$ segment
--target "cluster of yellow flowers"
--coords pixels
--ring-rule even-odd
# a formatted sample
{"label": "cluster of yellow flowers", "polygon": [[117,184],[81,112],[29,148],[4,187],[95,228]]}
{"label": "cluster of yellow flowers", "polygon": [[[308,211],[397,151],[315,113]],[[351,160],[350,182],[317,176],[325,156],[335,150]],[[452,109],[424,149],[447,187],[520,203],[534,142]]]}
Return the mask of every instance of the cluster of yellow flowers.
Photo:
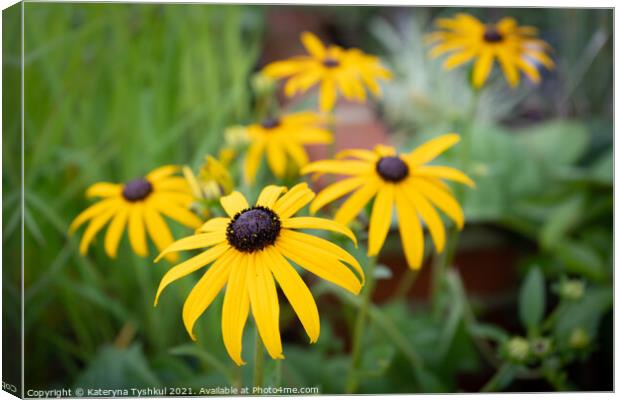
{"label": "cluster of yellow flowers", "polygon": [[[371,256],[379,254],[390,228],[394,207],[397,214],[402,245],[409,267],[416,270],[422,266],[424,250],[423,221],[427,227],[437,252],[444,250],[446,239],[445,227],[437,210],[446,214],[460,230],[464,223],[463,211],[445,181],[452,181],[474,187],[472,180],[456,168],[427,164],[461,140],[456,133],[445,134],[429,141],[408,153],[400,153],[393,147],[378,145],[373,149],[346,149],[333,158],[310,163],[304,145],[331,144],[333,134],[326,128],[328,117],[324,113],[332,110],[339,94],[349,100],[366,101],[368,92],[376,97],[382,95],[378,81],[392,79],[392,74],[378,59],[359,50],[323,45],[315,35],[305,32],[300,38],[308,54],[265,66],[262,75],[275,79],[287,79],[283,93],[292,96],[319,86],[318,104],[321,112],[299,112],[272,118],[228,133],[243,136],[248,145],[242,170],[247,184],[254,184],[263,156],[275,178],[282,179],[291,167],[314,178],[327,174],[346,177],[328,185],[317,195],[303,182],[289,189],[278,185],[264,186],[253,207],[235,187],[228,167],[236,156],[226,149],[216,158],[209,156],[197,176],[187,167],[163,166],[138,179],[123,184],[97,183],[88,188],[86,195],[103,199],[78,215],[70,227],[71,232],[89,221],[80,243],[80,253],[85,254],[97,233],[109,223],[103,244],[107,254],[114,259],[125,226],[134,252],[143,257],[148,255],[147,233],[162,256],[173,262],[177,260],[179,251],[202,249],[200,253],[173,267],[162,278],[155,301],[169,284],[211,264],[185,300],[182,315],[185,326],[192,339],[194,323],[225,286],[221,326],[225,348],[235,363],[242,366],[242,335],[250,310],[261,338],[271,358],[283,358],[279,327],[279,305],[275,282],[280,286],[313,343],[318,339],[320,328],[317,306],[310,291],[290,262],[355,294],[359,293],[365,281],[363,268],[350,253],[328,240],[298,231],[305,229],[327,230],[347,236],[357,245],[356,236],[347,226],[374,197],[369,221],[367,254]],[[496,57],[510,85],[519,83],[519,69],[535,82],[541,79],[531,59],[551,68],[554,64],[543,51],[548,45],[534,37],[534,27],[519,27],[510,17],[486,26],[470,15],[460,14],[453,19],[441,19],[436,22],[443,30],[429,35],[429,42],[438,43],[431,51],[432,56],[453,52],[443,66],[453,68],[475,58],[472,83],[479,88],[488,77]],[[218,200],[227,216],[203,220],[206,214],[191,208],[197,199]],[[331,219],[294,215],[309,204],[312,213],[350,193]],[[195,230],[195,234],[175,241],[162,215]]]}

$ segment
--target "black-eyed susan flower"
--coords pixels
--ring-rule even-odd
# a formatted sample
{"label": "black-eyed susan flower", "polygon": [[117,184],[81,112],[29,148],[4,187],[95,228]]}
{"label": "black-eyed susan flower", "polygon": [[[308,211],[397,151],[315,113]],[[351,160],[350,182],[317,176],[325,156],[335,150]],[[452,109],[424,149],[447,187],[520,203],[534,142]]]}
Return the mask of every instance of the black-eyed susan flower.
{"label": "black-eyed susan flower", "polygon": [[308,155],[303,145],[328,144],[333,140],[331,133],[323,127],[326,121],[322,115],[310,112],[301,112],[286,115],[276,118],[268,118],[258,124],[254,124],[247,127],[250,144],[245,158],[244,169],[245,178],[248,183],[254,182],[263,154],[266,154],[267,162],[270,169],[276,177],[280,178],[284,177],[287,170],[288,159],[292,161],[299,169],[308,163]]}
{"label": "black-eyed susan flower", "polygon": [[[211,264],[185,301],[182,314],[185,327],[192,338],[197,339],[192,330],[196,321],[225,285],[221,326],[224,345],[235,364],[242,365],[242,335],[250,309],[263,343],[273,359],[283,358],[279,327],[279,306],[276,281],[300,320],[312,343],[317,341],[320,330],[318,309],[311,293],[295,269],[288,260],[320,277],[356,294],[360,291],[363,281],[363,271],[354,257],[338,246],[324,239],[297,231],[299,229],[321,229],[341,233],[355,241],[354,235],[348,228],[331,220],[309,217],[293,217],[294,214],[314,198],[314,193],[304,184],[298,184],[283,195],[285,187],[267,186],[261,191],[255,206],[250,207],[242,194],[237,192],[221,198],[221,204],[229,217],[209,219],[199,230],[198,234],[179,240],[166,249],[160,256],[183,250],[204,249],[201,253],[170,269],[161,280],[155,301],[156,305],[161,293],[169,284],[207,265]],[[353,268],[357,275],[344,262]]]}
{"label": "black-eyed susan flower", "polygon": [[302,169],[302,173],[326,173],[350,176],[345,179],[331,184],[320,192],[310,206],[310,211],[314,213],[327,204],[351,192],[351,196],[341,205],[335,215],[335,221],[346,225],[356,217],[368,202],[374,197],[374,202],[370,217],[368,255],[373,256],[378,254],[387,236],[392,219],[393,208],[396,207],[401,239],[408,265],[415,270],[422,265],[424,249],[423,232],[420,219],[426,222],[437,251],[442,252],[445,244],[445,229],[436,208],[444,212],[462,229],[464,222],[464,215],[461,207],[443,180],[449,180],[473,186],[473,181],[459,170],[444,166],[424,165],[461,140],[457,134],[448,134],[429,141],[407,154],[397,154],[394,148],[380,145],[375,147],[374,151],[359,149],[344,150],[337,155],[335,160],[323,160],[312,163]]}
{"label": "black-eyed susan flower", "polygon": [[319,104],[321,111],[329,111],[333,109],[339,91],[347,99],[363,102],[367,99],[365,85],[374,96],[381,96],[381,89],[378,83],[380,79],[391,79],[391,72],[381,64],[378,58],[364,53],[357,49],[344,49],[335,45],[325,47],[315,35],[309,32],[304,32],[301,36],[301,40],[309,55],[294,57],[288,60],[274,62],[266,66],[262,71],[266,76],[276,79],[289,78],[284,89],[287,96],[293,96],[298,93],[303,93],[316,85],[320,85]]}
{"label": "black-eyed susan flower", "polygon": [[[188,184],[183,177],[174,175],[181,168],[171,165],[167,165],[154,170],[144,177],[122,184],[105,182],[95,183],[86,190],[87,198],[100,197],[100,201],[86,209],[75,218],[70,227],[70,232],[73,232],[86,222],[90,221],[81,240],[79,249],[81,254],[86,254],[90,244],[100,230],[109,222],[104,241],[104,249],[109,257],[115,258],[120,240],[126,226],[128,230],[129,240],[134,252],[143,257],[148,256],[147,233],[159,251],[163,250],[173,242],[173,237],[162,215],[166,216],[184,225],[194,229],[200,227],[202,220],[187,210],[193,199]],[[169,253],[168,260],[176,261],[177,255]]]}
{"label": "black-eyed susan flower", "polygon": [[519,26],[513,18],[506,17],[495,23],[484,23],[472,16],[464,13],[459,13],[453,18],[439,18],[435,23],[441,30],[428,35],[427,41],[436,45],[430,52],[431,57],[437,57],[446,53],[450,53],[443,63],[444,69],[453,69],[471,60],[475,60],[472,77],[473,85],[479,88],[485,83],[491,71],[495,60],[499,63],[505,77],[511,87],[518,86],[521,71],[533,82],[538,83],[541,78],[537,65],[541,64],[551,70],[555,65],[546,52],[550,50],[550,46],[544,41],[536,37],[537,29],[530,26]]}

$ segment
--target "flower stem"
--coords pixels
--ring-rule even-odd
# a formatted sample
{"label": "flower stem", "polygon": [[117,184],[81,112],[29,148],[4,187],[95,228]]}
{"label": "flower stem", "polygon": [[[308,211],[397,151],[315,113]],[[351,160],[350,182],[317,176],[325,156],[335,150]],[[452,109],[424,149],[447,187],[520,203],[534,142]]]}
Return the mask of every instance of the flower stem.
{"label": "flower stem", "polygon": [[370,257],[366,274],[366,283],[363,292],[362,303],[358,310],[357,317],[355,324],[352,341],[351,359],[347,379],[346,389],[348,393],[353,393],[357,390],[359,382],[358,377],[358,372],[361,362],[361,345],[372,295],[375,285],[375,279],[374,272],[377,260],[376,257]]}
{"label": "flower stem", "polygon": [[264,373],[264,352],[260,336],[257,327],[255,330],[255,346],[254,369],[254,379],[253,381],[254,387],[262,387],[263,383]]}
{"label": "flower stem", "polygon": [[404,300],[407,296],[415,283],[419,275],[420,271],[411,269],[408,268],[405,272],[403,277],[400,282],[395,292],[394,297],[397,300]]}
{"label": "flower stem", "polygon": [[[431,298],[436,311],[439,306],[439,296],[445,277],[446,270],[451,266],[457,249],[460,236],[460,231],[454,224],[449,231],[445,249],[442,253],[435,257],[432,268],[432,275]],[[462,139],[462,143],[459,149],[458,161],[460,168],[464,173],[468,174],[471,161],[471,153],[473,140],[472,135],[479,106],[480,94],[479,90],[473,89],[471,104],[463,119],[461,133]],[[463,204],[465,190],[460,186],[456,186],[454,193],[456,198],[459,203]]]}

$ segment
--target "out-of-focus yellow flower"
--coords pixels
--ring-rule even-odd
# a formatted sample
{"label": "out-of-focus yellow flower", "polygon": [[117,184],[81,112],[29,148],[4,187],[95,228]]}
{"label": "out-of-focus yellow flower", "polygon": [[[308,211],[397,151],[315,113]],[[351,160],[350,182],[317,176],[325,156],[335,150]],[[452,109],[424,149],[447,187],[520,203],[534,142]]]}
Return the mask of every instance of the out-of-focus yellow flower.
{"label": "out-of-focus yellow flower", "polygon": [[268,118],[260,123],[248,126],[247,130],[251,143],[245,158],[244,169],[246,181],[250,183],[254,182],[263,154],[266,153],[268,166],[277,178],[282,178],[285,174],[289,157],[299,169],[308,163],[308,156],[303,146],[310,144],[328,144],[332,142],[332,134],[322,126],[326,123],[325,117],[319,114],[310,112],[302,112],[285,115],[277,118]]}
{"label": "out-of-focus yellow flower", "polygon": [[285,88],[285,94],[290,97],[298,93],[303,93],[316,85],[320,85],[319,104],[320,110],[325,112],[333,109],[339,91],[347,99],[363,102],[367,100],[365,85],[374,96],[381,96],[381,89],[378,83],[380,79],[391,79],[392,75],[390,71],[382,65],[377,57],[366,54],[357,49],[344,49],[335,45],[325,47],[315,35],[309,32],[304,32],[301,36],[301,40],[309,55],[294,57],[288,60],[274,62],[266,66],[262,72],[267,76],[276,79],[288,78]]}
{"label": "out-of-focus yellow flower", "polygon": [[478,88],[484,84],[492,69],[494,61],[497,60],[507,81],[511,87],[517,86],[520,80],[520,71],[524,73],[533,83],[539,83],[541,78],[537,67],[538,63],[549,69],[554,68],[554,63],[546,53],[551,49],[546,42],[536,37],[537,29],[530,26],[519,26],[515,20],[509,17],[503,18],[497,23],[483,23],[469,14],[459,13],[453,18],[438,18],[436,24],[441,30],[427,35],[427,42],[435,44],[429,54],[434,58],[446,53],[452,53],[443,63],[444,69],[453,69],[471,60],[475,60],[472,77],[474,86]]}
{"label": "out-of-focus yellow flower", "polygon": [[224,137],[225,143],[227,148],[235,148],[247,145],[250,141],[249,135],[246,127],[240,125],[237,125],[229,127],[225,130]]}
{"label": "out-of-focus yellow flower", "polygon": [[172,268],[163,276],[156,295],[155,304],[163,290],[171,283],[207,265],[212,263],[188,296],[183,307],[183,321],[190,336],[195,340],[193,329],[196,321],[209,306],[225,285],[221,325],[223,341],[229,355],[237,365],[242,365],[242,337],[245,324],[251,309],[259,334],[270,356],[275,359],[283,359],[279,325],[279,305],[276,281],[299,318],[312,344],[317,341],[320,331],[319,313],[311,292],[288,260],[320,277],[357,294],[364,282],[363,270],[354,257],[340,247],[324,239],[297,231],[301,229],[317,229],[333,231],[345,235],[355,242],[355,236],[347,227],[327,219],[293,216],[314,198],[314,193],[302,182],[287,192],[285,187],[267,186],[260,193],[255,206],[250,207],[242,193],[236,192],[219,199],[228,216],[208,220],[195,235],[181,239],[162,252],[161,257],[171,252],[203,248],[203,252]]}
{"label": "out-of-focus yellow flower", "polygon": [[311,163],[302,169],[302,174],[315,173],[321,174],[326,173],[352,176],[328,186],[319,193],[309,209],[313,212],[350,192],[354,193],[339,207],[334,220],[343,224],[347,224],[354,219],[371,199],[375,197],[370,218],[368,256],[377,255],[382,247],[389,230],[394,206],[396,207],[399,223],[400,234],[406,258],[410,268],[417,269],[421,267],[424,251],[424,240],[420,217],[426,222],[437,251],[442,252],[445,244],[445,231],[443,223],[435,207],[443,211],[462,229],[464,222],[463,210],[442,179],[455,181],[474,187],[474,182],[459,170],[444,166],[424,165],[458,142],[461,138],[455,134],[447,134],[429,141],[407,154],[397,154],[395,148],[379,145],[373,151],[362,149],[353,149],[345,150],[336,155],[336,160],[324,160]]}
{"label": "out-of-focus yellow flower", "polygon": [[232,192],[234,188],[234,181],[227,167],[226,167],[231,160],[235,153],[229,149],[220,152],[220,160],[208,155],[205,157],[205,161],[201,167],[197,176],[192,171],[188,166],[183,166],[183,173],[188,182],[194,196],[198,199],[210,200],[217,199]]}
{"label": "out-of-focus yellow flower", "polygon": [[[102,200],[88,208],[77,216],[70,226],[70,232],[74,231],[86,222],[90,221],[80,243],[80,253],[86,254],[90,243],[101,229],[109,223],[104,242],[105,251],[109,257],[115,258],[120,240],[126,226],[128,226],[129,241],[135,253],[145,258],[148,254],[146,232],[150,236],[158,250],[161,251],[174,241],[162,214],[184,225],[194,229],[200,226],[202,220],[188,210],[193,200],[187,181],[182,177],[173,175],[180,170],[178,166],[168,165],[154,170],[144,177],[122,184],[104,182],[96,183],[89,187],[86,193],[87,197],[100,197]],[[168,254],[168,259],[174,262],[177,258],[177,254]]]}

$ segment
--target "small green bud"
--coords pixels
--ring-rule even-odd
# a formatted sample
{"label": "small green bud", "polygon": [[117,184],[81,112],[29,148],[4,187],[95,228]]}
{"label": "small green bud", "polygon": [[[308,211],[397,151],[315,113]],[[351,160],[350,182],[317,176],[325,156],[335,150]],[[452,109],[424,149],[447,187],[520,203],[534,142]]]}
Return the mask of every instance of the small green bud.
{"label": "small green bud", "polygon": [[560,285],[560,296],[566,299],[571,300],[578,300],[582,298],[585,290],[584,285],[582,281],[577,279],[572,279],[564,281]]}
{"label": "small green bud", "polygon": [[545,355],[549,354],[552,348],[552,341],[548,338],[539,338],[532,340],[530,345],[532,353],[539,357],[547,356]]}
{"label": "small green bud", "polygon": [[590,342],[590,338],[588,334],[584,328],[580,327],[574,329],[571,333],[569,340],[569,344],[571,348],[576,349],[583,349],[588,346]]}
{"label": "small green bud", "polygon": [[255,74],[251,77],[251,86],[254,92],[259,95],[262,95],[270,93],[275,89],[275,81],[271,78],[259,72]]}
{"label": "small green bud", "polygon": [[506,349],[510,359],[517,362],[524,362],[528,357],[530,353],[530,344],[526,338],[520,337],[513,337],[508,341]]}

